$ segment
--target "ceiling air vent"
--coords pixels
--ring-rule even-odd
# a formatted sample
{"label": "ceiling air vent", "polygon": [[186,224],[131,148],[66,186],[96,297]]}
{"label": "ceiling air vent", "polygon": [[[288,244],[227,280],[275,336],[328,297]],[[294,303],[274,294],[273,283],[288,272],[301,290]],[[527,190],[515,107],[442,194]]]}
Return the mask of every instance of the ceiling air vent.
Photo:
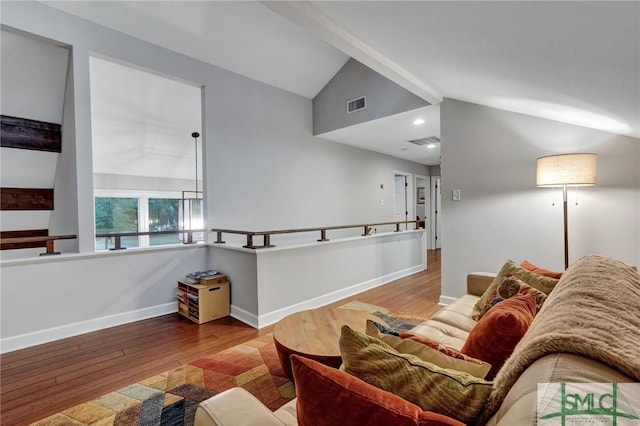
{"label": "ceiling air vent", "polygon": [[361,96],[361,97],[350,100],[347,103],[347,114],[351,113],[366,109],[366,96]]}
{"label": "ceiling air vent", "polygon": [[432,136],[430,137],[411,140],[407,142],[420,146],[422,146],[435,143],[440,143],[440,138],[436,136]]}

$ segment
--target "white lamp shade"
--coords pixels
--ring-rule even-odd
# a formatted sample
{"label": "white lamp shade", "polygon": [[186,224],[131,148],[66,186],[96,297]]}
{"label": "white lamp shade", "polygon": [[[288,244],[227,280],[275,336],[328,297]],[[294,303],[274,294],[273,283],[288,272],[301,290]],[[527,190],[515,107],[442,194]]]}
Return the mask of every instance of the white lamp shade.
{"label": "white lamp shade", "polygon": [[536,185],[544,187],[569,185],[576,186],[595,185],[597,172],[597,155],[593,153],[571,153],[541,157],[537,159],[537,170]]}

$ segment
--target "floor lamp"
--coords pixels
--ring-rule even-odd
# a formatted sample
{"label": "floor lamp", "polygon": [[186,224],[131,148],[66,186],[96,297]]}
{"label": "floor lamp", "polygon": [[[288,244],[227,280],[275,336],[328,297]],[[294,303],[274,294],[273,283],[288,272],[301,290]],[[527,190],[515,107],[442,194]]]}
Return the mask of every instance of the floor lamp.
{"label": "floor lamp", "polygon": [[567,186],[590,186],[595,185],[596,181],[597,163],[597,155],[593,153],[570,153],[541,157],[537,159],[536,185],[539,187],[563,187],[564,246],[565,269],[569,267],[568,254],[568,231],[567,208]]}

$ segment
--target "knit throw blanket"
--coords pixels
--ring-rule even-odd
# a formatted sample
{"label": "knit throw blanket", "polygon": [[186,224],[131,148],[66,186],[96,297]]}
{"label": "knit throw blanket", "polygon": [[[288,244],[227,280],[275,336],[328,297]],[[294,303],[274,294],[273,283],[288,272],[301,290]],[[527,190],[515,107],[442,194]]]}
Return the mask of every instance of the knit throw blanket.
{"label": "knit throw blanket", "polygon": [[527,332],[495,378],[495,387],[487,402],[484,413],[480,417],[480,422],[485,423],[497,412],[510,389],[522,373],[537,359],[552,353],[572,353],[596,360],[619,370],[636,381],[640,381],[640,275],[633,267],[613,259],[597,256],[589,256],[580,259],[566,272],[548,298]]}

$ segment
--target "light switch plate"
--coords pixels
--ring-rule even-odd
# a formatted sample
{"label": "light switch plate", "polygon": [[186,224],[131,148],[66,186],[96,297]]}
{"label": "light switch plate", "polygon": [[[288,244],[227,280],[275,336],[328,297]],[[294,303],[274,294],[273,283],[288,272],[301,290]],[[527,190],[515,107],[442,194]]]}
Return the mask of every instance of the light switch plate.
{"label": "light switch plate", "polygon": [[460,201],[461,197],[461,191],[458,189],[454,189],[453,192],[453,196],[452,194],[453,201]]}

